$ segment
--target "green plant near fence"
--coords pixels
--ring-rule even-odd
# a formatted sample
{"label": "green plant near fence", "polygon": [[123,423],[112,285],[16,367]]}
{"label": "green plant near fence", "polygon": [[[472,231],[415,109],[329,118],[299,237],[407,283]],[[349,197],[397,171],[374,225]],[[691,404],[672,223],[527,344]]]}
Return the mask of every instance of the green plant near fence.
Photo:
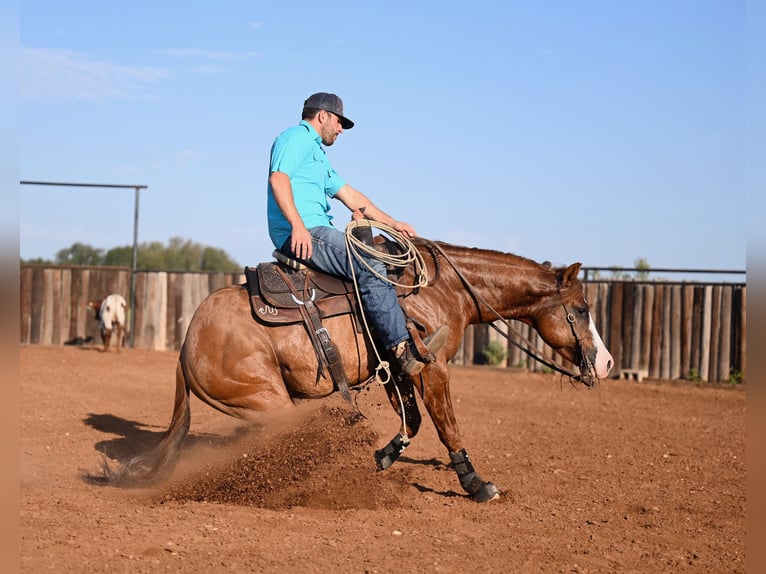
{"label": "green plant near fence", "polygon": [[736,385],[742,384],[743,380],[743,372],[736,370],[732,370],[727,381],[729,384]]}
{"label": "green plant near fence", "polygon": [[492,366],[497,366],[503,363],[507,356],[507,349],[504,345],[497,341],[491,341],[481,349],[480,354],[485,363]]}
{"label": "green plant near fence", "polygon": [[702,378],[698,369],[696,368],[691,368],[688,372],[686,378],[690,381],[698,382],[702,381]]}

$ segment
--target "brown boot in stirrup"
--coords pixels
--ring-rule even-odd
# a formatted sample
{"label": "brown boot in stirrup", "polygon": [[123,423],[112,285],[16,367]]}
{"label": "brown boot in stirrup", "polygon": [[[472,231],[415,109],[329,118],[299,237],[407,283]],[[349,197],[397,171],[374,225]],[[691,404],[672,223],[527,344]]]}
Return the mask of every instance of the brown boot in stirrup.
{"label": "brown boot in stirrup", "polygon": [[[425,366],[425,361],[416,350],[412,339],[400,343],[393,349],[394,355],[400,365],[402,372],[410,376],[418,375]],[[448,339],[450,331],[448,326],[440,326],[430,335],[423,339],[423,343],[430,354],[434,354],[444,346]],[[432,356],[429,362],[433,360]]]}

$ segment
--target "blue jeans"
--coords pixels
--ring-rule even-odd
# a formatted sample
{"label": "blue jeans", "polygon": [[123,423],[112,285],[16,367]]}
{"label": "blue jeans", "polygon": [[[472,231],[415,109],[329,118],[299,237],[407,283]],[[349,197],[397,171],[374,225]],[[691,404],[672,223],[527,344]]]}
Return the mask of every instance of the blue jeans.
{"label": "blue jeans", "polygon": [[[370,326],[374,328],[384,348],[388,349],[410,338],[406,327],[404,314],[398,302],[395,287],[377,276],[352,256],[354,271],[357,279],[362,306]],[[311,258],[302,261],[312,267],[343,278],[350,281],[352,276],[346,245],[345,234],[336,228],[324,226],[317,226],[309,230],[313,240],[312,244],[313,252]],[[386,275],[385,265],[379,260],[363,255],[370,266],[384,278]],[[288,239],[280,250],[291,258],[295,258]]]}

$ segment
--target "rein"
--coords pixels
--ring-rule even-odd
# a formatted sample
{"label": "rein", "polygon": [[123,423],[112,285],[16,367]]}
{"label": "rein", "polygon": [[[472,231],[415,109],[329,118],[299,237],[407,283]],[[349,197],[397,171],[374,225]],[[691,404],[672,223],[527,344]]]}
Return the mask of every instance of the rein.
{"label": "rein", "polygon": [[[530,349],[534,345],[514,327],[511,322],[503,317],[487,302],[485,298],[478,294],[471,284],[455,264],[437,243],[430,243],[447,261],[461,280],[473,299],[480,319],[482,318],[481,305],[485,306],[495,315],[497,319],[503,321],[515,338],[521,340],[524,345],[511,338],[508,333],[504,332],[492,322],[487,324],[494,329],[504,337],[512,344],[533,359],[553,370],[568,377],[574,381],[581,382],[587,386],[591,386],[590,377],[586,377],[580,374],[575,374],[562,366],[547,360]],[[589,371],[592,371],[592,364],[582,351],[581,339],[575,327],[575,318],[573,314],[567,311],[566,306],[562,304],[567,319],[580,352],[581,357]]]}

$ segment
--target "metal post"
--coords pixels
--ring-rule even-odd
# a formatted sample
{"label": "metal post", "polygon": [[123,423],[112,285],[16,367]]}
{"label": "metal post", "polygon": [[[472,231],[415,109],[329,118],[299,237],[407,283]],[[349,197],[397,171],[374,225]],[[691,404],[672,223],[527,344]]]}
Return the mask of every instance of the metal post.
{"label": "metal post", "polygon": [[124,189],[133,188],[135,192],[134,231],[131,273],[130,302],[131,324],[130,328],[129,345],[134,346],[136,292],[137,253],[138,247],[139,198],[140,193],[140,189],[148,187],[144,185],[118,184],[101,184],[79,183],[37,181],[21,180],[19,184],[26,185],[54,186],[93,188],[113,188]]}
{"label": "metal post", "polygon": [[138,241],[139,208],[140,186],[135,186],[134,229],[131,274],[131,282],[130,305],[131,321],[129,341],[130,347],[133,349],[134,345],[136,314],[136,281],[137,263]]}

